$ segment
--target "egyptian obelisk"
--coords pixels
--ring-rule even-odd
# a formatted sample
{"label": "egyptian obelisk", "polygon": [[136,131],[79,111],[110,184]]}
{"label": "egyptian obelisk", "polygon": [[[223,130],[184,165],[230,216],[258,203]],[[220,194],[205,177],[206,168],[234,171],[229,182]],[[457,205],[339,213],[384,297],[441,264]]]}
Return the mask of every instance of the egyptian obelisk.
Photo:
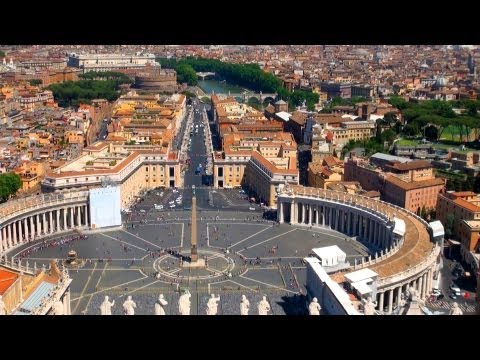
{"label": "egyptian obelisk", "polygon": [[192,263],[196,263],[198,259],[197,246],[197,231],[196,210],[196,200],[195,189],[193,189],[192,206],[191,230],[191,261]]}

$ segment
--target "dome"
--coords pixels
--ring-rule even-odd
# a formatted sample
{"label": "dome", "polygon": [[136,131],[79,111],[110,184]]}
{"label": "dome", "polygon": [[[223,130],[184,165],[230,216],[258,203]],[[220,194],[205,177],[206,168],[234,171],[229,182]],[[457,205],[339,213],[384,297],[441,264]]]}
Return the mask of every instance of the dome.
{"label": "dome", "polygon": [[446,86],[448,82],[444,77],[439,77],[436,81],[436,85],[442,87]]}
{"label": "dome", "polygon": [[278,101],[274,104],[277,105],[283,105],[287,104],[285,101],[281,100]]}

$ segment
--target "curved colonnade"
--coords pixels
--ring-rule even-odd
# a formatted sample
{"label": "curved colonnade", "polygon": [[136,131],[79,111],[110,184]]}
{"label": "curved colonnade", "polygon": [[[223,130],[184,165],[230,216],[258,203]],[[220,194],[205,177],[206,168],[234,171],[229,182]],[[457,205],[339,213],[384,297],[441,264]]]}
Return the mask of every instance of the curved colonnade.
{"label": "curved colonnade", "polygon": [[88,191],[79,191],[75,192],[46,194],[10,201],[0,205],[0,254],[5,254],[19,246],[27,242],[35,241],[47,236],[63,232],[67,232],[77,229],[88,229],[90,226],[88,200]]}
{"label": "curved colonnade", "polygon": [[351,266],[350,271],[368,267],[378,274],[377,287],[377,308],[390,314],[393,308],[400,305],[401,295],[411,287],[415,288],[419,297],[423,299],[430,294],[440,249],[432,240],[429,224],[416,215],[400,207],[359,195],[354,195],[322,189],[298,187],[290,187],[278,195],[277,200],[278,222],[301,226],[326,227],[356,238],[369,246],[376,253]]}

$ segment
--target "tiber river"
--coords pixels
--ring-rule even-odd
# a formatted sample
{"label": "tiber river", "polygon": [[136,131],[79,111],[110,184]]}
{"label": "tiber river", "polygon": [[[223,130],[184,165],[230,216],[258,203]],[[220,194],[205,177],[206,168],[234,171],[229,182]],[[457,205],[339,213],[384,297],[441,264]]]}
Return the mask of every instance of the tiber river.
{"label": "tiber river", "polygon": [[[197,86],[201,88],[207,95],[211,95],[212,91],[219,93],[228,94],[229,90],[232,93],[241,93],[245,91],[245,90],[249,91],[251,90],[235,85],[229,84],[225,82],[221,82],[216,80],[199,80]],[[242,100],[240,97],[238,100]]]}

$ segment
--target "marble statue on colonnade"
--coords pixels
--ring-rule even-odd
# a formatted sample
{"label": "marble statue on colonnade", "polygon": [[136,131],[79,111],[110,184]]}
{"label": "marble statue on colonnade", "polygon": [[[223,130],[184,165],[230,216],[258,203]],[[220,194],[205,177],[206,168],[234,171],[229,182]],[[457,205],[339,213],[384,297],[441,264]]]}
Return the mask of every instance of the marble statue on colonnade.
{"label": "marble statue on colonnade", "polygon": [[368,297],[367,301],[364,305],[364,315],[375,315],[375,303],[373,302],[371,297]]}
{"label": "marble statue on colonnade", "polygon": [[206,312],[207,315],[217,315],[218,309],[218,301],[220,300],[220,296],[216,297],[212,292],[210,299],[208,300]]}
{"label": "marble statue on colonnade", "polygon": [[133,301],[131,296],[128,296],[127,300],[123,303],[124,314],[127,315],[134,315],[135,313],[136,303]]}
{"label": "marble statue on colonnade", "polygon": [[178,306],[178,310],[180,315],[190,315],[190,310],[191,304],[190,299],[191,295],[189,291],[187,289],[184,294],[180,296]]}
{"label": "marble statue on colonnade", "polygon": [[112,313],[111,309],[114,305],[115,304],[115,300],[114,300],[111,302],[109,302],[109,297],[107,296],[105,296],[105,298],[102,304],[101,303],[100,309],[101,315],[112,315]]}
{"label": "marble statue on colonnade", "polygon": [[164,306],[168,305],[168,302],[164,299],[164,295],[162,294],[160,294],[158,300],[155,304],[155,315],[165,315],[165,313]]}
{"label": "marble statue on colonnade", "polygon": [[266,296],[263,296],[261,301],[258,303],[257,307],[258,311],[258,315],[268,315],[268,311],[271,309],[269,304],[266,298]]}
{"label": "marble statue on colonnade", "polygon": [[314,297],[309,305],[308,309],[309,311],[309,315],[320,315],[321,306],[320,305],[318,302],[318,298]]}
{"label": "marble statue on colonnade", "polygon": [[248,315],[249,310],[250,306],[250,302],[249,301],[244,294],[243,296],[242,294],[242,299],[240,305],[240,314],[243,315]]}

